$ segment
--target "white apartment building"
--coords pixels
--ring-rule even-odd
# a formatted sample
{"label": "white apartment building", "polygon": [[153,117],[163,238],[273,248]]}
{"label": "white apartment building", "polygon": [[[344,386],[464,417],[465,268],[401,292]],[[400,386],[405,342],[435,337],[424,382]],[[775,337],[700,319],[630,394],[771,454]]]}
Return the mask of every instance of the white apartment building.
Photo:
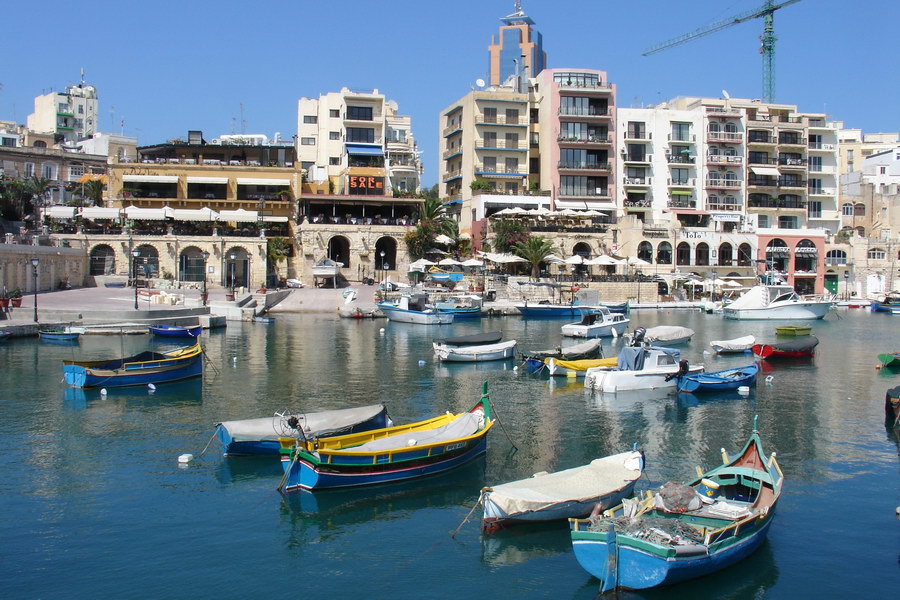
{"label": "white apartment building", "polygon": [[80,84],[67,86],[64,92],[51,92],[34,98],[34,112],[27,117],[27,128],[33,132],[54,134],[54,142],[70,144],[89,138],[98,130],[98,100],[95,86],[83,84],[83,80]]}
{"label": "white apartment building", "polygon": [[308,182],[327,185],[330,193],[361,195],[391,195],[395,192],[415,193],[419,191],[422,168],[409,116],[400,116],[396,102],[387,100],[377,89],[370,91],[357,91],[343,88],[338,92],[332,92],[316,98],[301,98],[298,103],[297,155]]}

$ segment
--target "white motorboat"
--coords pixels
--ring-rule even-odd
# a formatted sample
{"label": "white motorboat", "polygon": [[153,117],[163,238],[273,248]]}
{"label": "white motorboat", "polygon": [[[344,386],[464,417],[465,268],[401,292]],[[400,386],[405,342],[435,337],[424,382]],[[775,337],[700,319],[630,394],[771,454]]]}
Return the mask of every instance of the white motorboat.
{"label": "white motorboat", "polygon": [[835,301],[818,296],[800,296],[790,285],[778,284],[761,284],[753,287],[738,299],[723,308],[723,316],[728,319],[743,320],[770,320],[775,319],[784,320],[788,319],[801,320],[822,319],[831,307],[835,305]]}
{"label": "white motorboat", "polygon": [[719,340],[711,341],[710,345],[717,354],[736,353],[741,353],[751,350],[756,341],[754,335],[749,335],[727,340]]}
{"label": "white motorboat", "polygon": [[313,277],[334,277],[340,273],[341,266],[342,268],[344,263],[337,262],[330,259],[323,259],[315,264],[312,269]]}
{"label": "white motorboat", "polygon": [[583,309],[581,321],[562,326],[561,331],[563,336],[588,338],[609,337],[618,337],[624,333],[630,321],[625,315],[611,312],[607,307],[600,306]]}
{"label": "white motorboat", "polygon": [[462,346],[456,346],[441,344],[434,344],[435,353],[442,362],[480,362],[509,359],[515,356],[517,341],[513,340],[491,344]]}
{"label": "white motorboat", "polygon": [[391,321],[430,325],[453,323],[454,313],[441,313],[427,307],[427,295],[404,295],[394,302],[381,302],[376,305]]}
{"label": "white motorboat", "polygon": [[703,365],[690,365],[685,361],[680,361],[680,353],[677,349],[651,346],[630,346],[622,349],[618,357],[616,367],[596,367],[588,369],[585,375],[585,387],[595,389],[605,393],[614,393],[622,391],[672,388],[676,388],[678,375],[683,375],[703,372]]}
{"label": "white motorboat", "polygon": [[482,500],[484,509],[482,527],[486,531],[493,531],[514,523],[530,523],[584,517],[595,511],[604,510],[618,504],[622,499],[631,495],[636,481],[640,478],[644,467],[643,455],[636,450],[596,459],[586,465],[551,473],[542,472],[525,479],[497,485],[483,490]]}

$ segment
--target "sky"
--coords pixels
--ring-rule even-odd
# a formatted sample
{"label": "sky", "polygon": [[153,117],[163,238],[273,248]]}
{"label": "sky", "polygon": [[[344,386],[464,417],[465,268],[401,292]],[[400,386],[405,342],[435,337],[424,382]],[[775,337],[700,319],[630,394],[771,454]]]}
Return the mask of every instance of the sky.
{"label": "sky", "polygon": [[[32,3],[14,2],[5,7],[4,46],[7,50],[0,73],[0,119],[25,123],[36,96],[77,83],[84,67],[86,83],[96,86],[100,103],[100,130],[138,137],[139,145],[159,144],[198,128],[207,140],[229,133],[258,133],[290,139],[297,132],[297,100],[347,88],[379,91],[398,103],[401,114],[410,115],[424,165],[423,186],[436,184],[439,170],[439,112],[469,91],[477,79],[487,77],[487,47],[500,25],[499,17],[513,13],[514,0],[393,0],[386,2],[317,0],[246,2],[194,0],[140,2],[44,0],[37,14]],[[733,98],[760,98],[762,91],[762,63],[758,49],[764,21],[757,18],[644,58],[645,48],[763,4],[763,0],[565,0],[523,0],[523,7],[541,34],[550,67],[602,69],[616,86],[619,107],[645,107],[678,96],[722,97],[723,89]],[[776,102],[798,105],[799,111],[821,112],[867,133],[900,131],[900,62],[897,58],[900,0],[805,0],[776,11]]]}

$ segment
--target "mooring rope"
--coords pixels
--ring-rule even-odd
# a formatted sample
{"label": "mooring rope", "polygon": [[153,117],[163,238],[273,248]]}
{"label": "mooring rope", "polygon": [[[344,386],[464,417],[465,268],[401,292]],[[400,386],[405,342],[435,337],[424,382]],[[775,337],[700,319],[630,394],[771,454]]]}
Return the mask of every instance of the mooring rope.
{"label": "mooring rope", "polygon": [[482,503],[485,491],[491,491],[491,488],[482,488],[478,498],[472,508],[463,520],[455,530],[451,534],[451,538],[455,538],[456,535],[469,519],[474,512]]}

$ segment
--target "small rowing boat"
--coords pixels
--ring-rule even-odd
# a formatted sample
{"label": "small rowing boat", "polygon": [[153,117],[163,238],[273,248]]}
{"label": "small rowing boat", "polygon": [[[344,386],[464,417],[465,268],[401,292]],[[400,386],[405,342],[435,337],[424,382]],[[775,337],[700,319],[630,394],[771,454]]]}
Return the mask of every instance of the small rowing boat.
{"label": "small rowing boat", "polygon": [[510,359],[514,357],[517,343],[515,339],[494,344],[459,346],[454,346],[439,344],[434,345],[435,353],[442,362],[479,362]]}
{"label": "small rowing boat", "polygon": [[805,336],[789,342],[768,344],[756,344],[751,348],[754,354],[764,359],[777,358],[804,358],[814,356],[814,350],[820,341],[814,336]]}
{"label": "small rowing boat", "polygon": [[686,375],[678,378],[678,391],[695,393],[700,392],[716,392],[733,390],[755,383],[759,368],[758,364],[754,363],[746,366],[716,371]]}
{"label": "small rowing boat", "polygon": [[900,352],[896,353],[887,353],[878,355],[879,362],[885,367],[900,367]]}
{"label": "small rowing boat", "polygon": [[776,335],[785,336],[803,336],[810,335],[812,331],[812,327],[808,325],[789,325],[785,326],[780,326],[775,328]]}
{"label": "small rowing boat", "polygon": [[133,356],[111,360],[83,361],[63,360],[63,367],[65,383],[73,387],[117,387],[163,383],[201,376],[203,363],[202,349],[199,343],[192,346],[179,348],[161,353],[146,351]]}
{"label": "small rowing boat", "polygon": [[756,341],[754,336],[748,335],[728,340],[721,340],[711,341],[710,345],[717,354],[740,353],[751,350]]}
{"label": "small rowing boat", "polygon": [[180,326],[161,324],[159,325],[151,325],[148,329],[151,334],[162,337],[181,338],[195,338],[201,336],[203,329],[201,326]]}

